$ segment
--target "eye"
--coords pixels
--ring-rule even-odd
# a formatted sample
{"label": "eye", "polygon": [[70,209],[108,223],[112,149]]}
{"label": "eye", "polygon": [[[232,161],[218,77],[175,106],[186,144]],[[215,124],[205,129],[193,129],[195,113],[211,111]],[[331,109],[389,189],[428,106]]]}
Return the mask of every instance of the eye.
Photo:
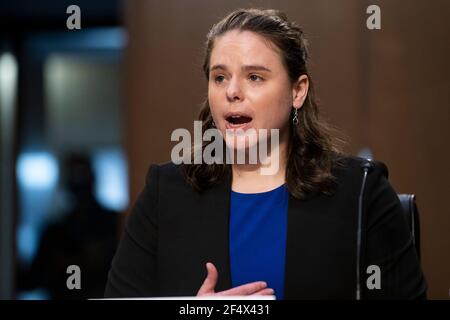
{"label": "eye", "polygon": [[257,75],[253,74],[249,76],[250,80],[256,82],[265,80],[263,78]]}
{"label": "eye", "polygon": [[222,83],[225,79],[226,78],[222,75],[219,75],[214,77],[214,81],[217,83]]}

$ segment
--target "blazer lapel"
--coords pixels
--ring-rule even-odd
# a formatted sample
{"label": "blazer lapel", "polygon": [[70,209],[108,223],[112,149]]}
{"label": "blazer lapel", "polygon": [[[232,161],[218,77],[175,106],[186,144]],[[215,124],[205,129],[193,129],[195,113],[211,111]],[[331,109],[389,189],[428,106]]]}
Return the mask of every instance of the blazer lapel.
{"label": "blazer lapel", "polygon": [[202,207],[202,222],[200,228],[205,237],[203,248],[199,251],[205,254],[204,258],[208,261],[214,264],[218,271],[219,276],[216,288],[216,292],[231,289],[231,275],[229,253],[229,216],[230,206],[231,178],[228,174],[221,182],[215,185],[204,192],[201,203]]}
{"label": "blazer lapel", "polygon": [[286,247],[284,290],[284,299],[307,299],[320,295],[320,289],[317,283],[317,273],[321,271],[319,266],[311,262],[319,260],[314,255],[326,254],[323,252],[318,252],[314,248],[315,243],[322,227],[315,218],[317,214],[314,204],[317,199],[301,201],[289,194],[288,213],[288,223]]}
{"label": "blazer lapel", "polygon": [[353,239],[356,235],[354,225],[356,219],[344,219],[332,199],[322,196],[313,197],[309,199],[300,201],[290,195],[288,209],[288,224],[286,248],[285,273],[285,299],[327,299],[331,298],[346,299],[353,299],[354,277],[354,251],[355,247]]}
{"label": "blazer lapel", "polygon": [[[230,289],[232,284],[231,277],[229,242],[229,229],[231,178],[228,177],[222,182],[207,190],[202,197],[202,215],[204,218],[199,230],[205,235],[203,248],[199,252],[205,253],[204,262],[211,261],[216,267],[219,274],[219,278],[216,288],[216,292]],[[301,212],[302,202],[289,195],[288,210],[288,224],[286,248],[285,275],[285,299],[292,297],[298,296],[298,290],[302,291],[299,285],[302,281],[298,271],[304,269],[302,261],[299,257],[301,252],[308,250],[308,244],[304,242],[304,232],[311,232],[308,228],[308,220]]]}
{"label": "blazer lapel", "polygon": [[300,202],[289,194],[288,207],[287,229],[286,252],[285,265],[284,294],[285,299],[289,299],[295,292],[296,288],[291,284],[298,283],[299,279],[297,278],[298,270],[301,270],[300,262],[297,258],[302,249],[299,242],[299,230],[295,227],[303,224],[301,223]]}
{"label": "blazer lapel", "polygon": [[[285,274],[284,282],[285,286],[284,299],[307,299],[311,297],[321,296],[325,293],[316,280],[319,265],[310,262],[318,260],[316,256],[322,254],[313,249],[315,239],[322,238],[321,231],[323,220],[317,218],[316,202],[321,199],[312,199],[305,201],[300,201],[289,194],[288,207],[288,223],[286,247]],[[201,241],[197,242],[200,255],[201,263],[212,262],[216,267],[219,274],[218,282],[216,286],[216,292],[230,289],[232,284],[231,275],[229,244],[229,230],[231,179],[230,174],[221,182],[206,190],[202,195],[200,206],[202,218],[197,230],[202,234]]]}
{"label": "blazer lapel", "polygon": [[[202,246],[201,250],[203,262],[212,262],[216,267],[219,274],[219,278],[216,287],[216,292],[230,289],[232,284],[231,277],[229,242],[229,229],[231,178],[227,177],[223,182],[215,185],[204,192],[201,203],[202,216],[203,218],[198,230],[205,236],[200,245]],[[308,220],[302,212],[302,202],[289,195],[288,210],[288,224],[286,248],[285,275],[285,300],[294,297],[298,297],[299,291],[303,291],[299,286],[304,282],[298,270],[304,270],[305,266],[299,258],[308,248],[310,244],[304,243],[305,233],[312,232]]]}

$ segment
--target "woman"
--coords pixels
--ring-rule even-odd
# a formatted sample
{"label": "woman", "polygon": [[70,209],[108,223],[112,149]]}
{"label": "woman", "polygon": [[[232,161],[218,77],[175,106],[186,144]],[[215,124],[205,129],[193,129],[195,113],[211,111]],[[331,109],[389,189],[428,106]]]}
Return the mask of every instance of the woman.
{"label": "woman", "polygon": [[[231,13],[212,28],[207,37],[204,71],[208,82],[208,95],[200,114],[204,131],[217,128],[226,142],[226,148],[232,152],[243,151],[247,156],[253,147],[269,142],[271,152],[254,163],[173,164],[152,165],[148,174],[145,187],[129,217],[124,235],[112,264],[105,293],[106,297],[219,295],[275,295],[277,299],[337,299],[416,298],[425,296],[426,285],[396,193],[389,184],[387,168],[382,162],[368,163],[361,158],[346,156],[339,152],[327,126],[319,120],[311,79],[308,73],[306,41],[300,28],[279,11],[271,10],[242,9]],[[371,170],[366,178],[361,217],[358,210],[358,202],[365,164]],[[265,138],[258,135],[255,140],[245,132],[276,129],[277,139],[271,134]],[[376,266],[380,272],[371,287],[366,285],[369,275],[366,271],[369,266]],[[261,169],[274,161],[279,163],[272,174],[261,174]],[[358,238],[358,225],[362,231]]]}

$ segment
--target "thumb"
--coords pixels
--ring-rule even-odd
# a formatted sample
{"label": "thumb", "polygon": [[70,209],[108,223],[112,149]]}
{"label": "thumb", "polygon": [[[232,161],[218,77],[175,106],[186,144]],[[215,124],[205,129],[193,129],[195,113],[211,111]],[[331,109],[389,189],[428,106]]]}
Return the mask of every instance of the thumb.
{"label": "thumb", "polygon": [[213,264],[208,262],[206,265],[207,271],[207,276],[204,281],[197,294],[198,295],[213,294],[214,292],[215,287],[217,283],[218,277],[218,272],[216,268]]}

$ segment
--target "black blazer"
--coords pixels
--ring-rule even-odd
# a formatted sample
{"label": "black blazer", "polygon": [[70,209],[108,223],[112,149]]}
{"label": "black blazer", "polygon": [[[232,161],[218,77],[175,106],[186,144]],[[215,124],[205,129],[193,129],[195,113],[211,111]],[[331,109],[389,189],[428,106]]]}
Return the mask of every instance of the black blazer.
{"label": "black blazer", "polygon": [[[169,163],[150,166],[145,186],[128,218],[127,224],[109,273],[104,297],[195,296],[206,276],[205,262],[213,262],[220,273],[215,292],[229,289],[231,285],[229,254],[229,207],[231,184],[230,176],[201,194],[194,191],[184,180],[181,166]],[[301,202],[290,195],[288,207],[288,224],[285,269],[285,299],[354,299],[356,284],[356,252],[358,200],[363,176],[361,166],[363,159],[355,157],[341,156],[345,166],[333,170],[338,182],[338,190],[334,196],[315,196]],[[361,271],[363,299],[413,299],[425,296],[427,287],[397,195],[389,183],[387,166],[380,162],[375,162],[375,167],[368,177],[365,190]],[[381,270],[381,289],[368,290],[366,286],[367,266],[377,264]]]}

